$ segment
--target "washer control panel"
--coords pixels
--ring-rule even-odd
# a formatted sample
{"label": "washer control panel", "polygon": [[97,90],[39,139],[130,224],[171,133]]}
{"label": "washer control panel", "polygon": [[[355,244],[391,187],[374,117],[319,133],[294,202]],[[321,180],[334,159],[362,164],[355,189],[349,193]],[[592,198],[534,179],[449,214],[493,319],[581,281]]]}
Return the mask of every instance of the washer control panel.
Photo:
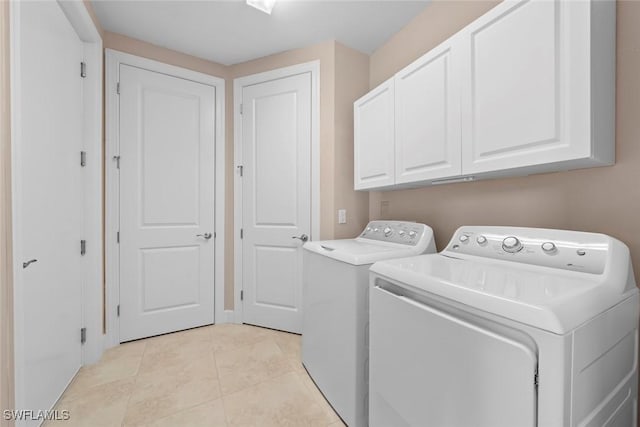
{"label": "washer control panel", "polygon": [[457,253],[497,259],[501,259],[528,264],[599,274],[604,272],[609,250],[609,238],[604,235],[592,233],[571,231],[513,227],[484,227],[469,226],[459,228],[443,252],[453,256]]}
{"label": "washer control panel", "polygon": [[398,243],[413,246],[417,245],[421,240],[425,234],[426,227],[424,224],[400,221],[371,221],[363,231],[359,237],[379,241],[384,241],[392,243]]}

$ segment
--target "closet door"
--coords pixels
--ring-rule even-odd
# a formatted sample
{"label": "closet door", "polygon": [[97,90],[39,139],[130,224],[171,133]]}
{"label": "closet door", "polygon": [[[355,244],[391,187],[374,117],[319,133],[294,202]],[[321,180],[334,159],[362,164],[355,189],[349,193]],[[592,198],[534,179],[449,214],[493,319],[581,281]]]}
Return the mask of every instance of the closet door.
{"label": "closet door", "polygon": [[[591,3],[585,1],[571,2],[554,0],[505,1],[464,29],[466,64],[463,71],[463,173],[467,174],[534,166],[577,159],[588,159],[592,156],[591,121],[591,73],[590,69]],[[601,25],[606,29],[610,22],[603,21]]]}
{"label": "closet door", "polygon": [[396,184],[407,183],[455,176],[461,174],[461,131],[459,78],[459,47],[460,37],[454,36],[395,75],[395,172]]}
{"label": "closet door", "polygon": [[[86,263],[81,253],[81,241],[84,237],[84,183],[87,175],[80,164],[80,153],[83,148],[83,80],[79,73],[80,63],[83,59],[83,44],[58,2],[41,2],[15,2],[17,27],[11,32],[18,37],[17,61],[21,71],[15,89],[18,102],[13,104],[21,117],[15,130],[19,138],[15,166],[16,188],[15,201],[19,219],[15,257],[20,263],[14,271],[19,280],[16,305],[16,410],[51,410],[82,365],[81,330],[83,326],[82,300]],[[15,423],[22,427],[38,426],[42,423],[35,416]]]}
{"label": "closet door", "polygon": [[354,103],[354,186],[356,190],[369,189],[393,185],[395,181],[394,172],[394,79],[391,78]]}

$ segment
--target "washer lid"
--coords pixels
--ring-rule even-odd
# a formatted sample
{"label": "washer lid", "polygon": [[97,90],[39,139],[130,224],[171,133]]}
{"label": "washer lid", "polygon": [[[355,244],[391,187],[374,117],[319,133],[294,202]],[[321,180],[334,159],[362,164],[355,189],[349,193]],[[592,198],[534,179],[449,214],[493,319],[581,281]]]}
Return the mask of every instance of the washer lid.
{"label": "washer lid", "polygon": [[[602,275],[598,275],[501,261],[468,257],[456,258],[440,254],[432,254],[378,262],[371,267],[371,272],[392,280],[400,286],[419,292],[433,294],[491,313],[558,334],[564,334],[637,292],[635,287],[630,289],[623,283],[604,280]],[[629,268],[627,274],[633,274]]]}
{"label": "washer lid", "polygon": [[303,249],[347,263],[354,265],[360,265],[371,264],[381,260],[408,257],[424,252],[425,248],[421,248],[411,247],[404,245],[382,242],[371,243],[371,240],[358,238],[359,239],[352,239],[321,241],[306,242]]}

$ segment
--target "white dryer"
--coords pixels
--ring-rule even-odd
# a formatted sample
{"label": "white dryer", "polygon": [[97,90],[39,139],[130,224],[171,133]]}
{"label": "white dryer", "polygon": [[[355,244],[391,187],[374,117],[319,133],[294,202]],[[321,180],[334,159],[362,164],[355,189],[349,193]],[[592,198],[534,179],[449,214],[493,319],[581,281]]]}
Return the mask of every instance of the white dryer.
{"label": "white dryer", "polygon": [[376,263],[371,268],[370,333],[370,426],[500,427],[637,426],[638,294],[627,246],[606,235],[580,232],[510,227],[460,227],[442,253]]}
{"label": "white dryer", "polygon": [[424,224],[394,221],[371,221],[358,238],[340,240],[309,242],[304,245],[304,262],[302,358],[305,367],[328,401],[348,426],[357,427],[367,425],[367,380],[368,364],[366,347],[367,343],[369,268],[375,261],[436,252],[432,229]]}

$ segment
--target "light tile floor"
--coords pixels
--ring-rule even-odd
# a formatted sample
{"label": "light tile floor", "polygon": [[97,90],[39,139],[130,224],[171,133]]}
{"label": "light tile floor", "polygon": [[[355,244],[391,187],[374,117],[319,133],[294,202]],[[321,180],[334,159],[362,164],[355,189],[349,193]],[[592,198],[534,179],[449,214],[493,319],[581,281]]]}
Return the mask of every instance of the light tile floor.
{"label": "light tile floor", "polygon": [[66,427],[157,426],[169,427],[230,426],[344,426],[301,365],[300,336],[252,326],[227,324],[198,328],[124,344],[107,351],[100,362],[82,369],[62,397],[56,409],[70,411],[70,420],[47,423],[47,427],[58,426]]}

